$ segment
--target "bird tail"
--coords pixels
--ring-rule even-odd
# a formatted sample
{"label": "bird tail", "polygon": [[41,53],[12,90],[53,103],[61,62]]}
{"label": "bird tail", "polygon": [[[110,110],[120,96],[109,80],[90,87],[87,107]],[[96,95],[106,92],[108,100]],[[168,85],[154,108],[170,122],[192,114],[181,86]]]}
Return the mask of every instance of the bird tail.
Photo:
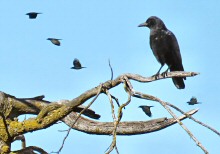
{"label": "bird tail", "polygon": [[[176,77],[172,78],[174,85],[179,89],[184,89],[185,87],[184,80],[186,80],[186,78],[184,77]],[[173,71],[184,71],[184,69],[182,65],[180,68],[172,67],[172,65],[170,69],[171,73]]]}
{"label": "bird tail", "polygon": [[183,78],[179,77],[174,77],[176,78],[172,78],[173,82],[178,89],[184,89],[185,88],[185,84],[184,83]]}

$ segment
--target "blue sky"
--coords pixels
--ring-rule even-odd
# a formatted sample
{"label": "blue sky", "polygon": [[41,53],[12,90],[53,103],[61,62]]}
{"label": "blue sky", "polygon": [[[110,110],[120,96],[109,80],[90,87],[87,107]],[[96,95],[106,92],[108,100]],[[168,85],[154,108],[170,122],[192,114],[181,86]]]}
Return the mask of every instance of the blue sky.
{"label": "blue sky", "polygon": [[[220,100],[218,96],[220,84],[219,76],[220,72],[218,67],[220,55],[218,51],[220,47],[220,20],[219,16],[220,2],[216,0],[211,2],[203,1],[171,1],[148,1],[144,0],[136,1],[117,0],[105,1],[98,0],[94,1],[83,0],[79,1],[66,0],[62,1],[32,1],[24,0],[18,1],[0,1],[1,34],[0,61],[0,90],[18,97],[29,97],[44,94],[49,101],[74,98],[83,92],[110,79],[110,70],[108,66],[108,61],[110,57],[115,77],[123,73],[133,73],[145,76],[151,76],[161,67],[153,55],[149,45],[149,29],[136,26],[144,22],[147,18],[153,15],[160,17],[166,25],[176,36],[178,40],[185,70],[190,71],[201,72],[199,76],[188,78],[185,82],[186,86],[185,90],[177,90],[170,79],[157,81],[152,83],[140,83],[132,82],[135,89],[158,97],[176,105],[186,111],[196,108],[201,109],[194,117],[219,130]],[[148,134],[132,136],[119,136],[117,141],[119,152],[123,154],[148,153],[158,154],[163,153],[168,154],[203,153],[201,149],[197,147],[193,141],[180,126],[175,125],[158,132]],[[70,135],[66,142],[62,153],[81,153],[85,154],[96,153],[103,153],[111,142],[112,136],[103,136],[89,135],[72,130]],[[136,121],[171,116],[158,103],[140,100],[133,98],[131,103],[124,112],[123,121]],[[26,134],[27,146],[33,145],[40,146],[49,152],[58,150],[65,134],[57,131],[69,128],[63,124],[58,124],[48,129]],[[184,122],[211,154],[218,154],[220,150],[220,139],[216,134],[189,120],[185,120]],[[102,116],[99,121],[112,121],[110,105],[106,96],[102,94],[92,106]],[[154,105],[152,118],[147,117],[138,107],[140,105]],[[122,86],[110,91],[122,102],[126,101],[127,96],[123,92]],[[76,71],[71,69],[73,58],[78,58],[87,69]],[[194,95],[204,104],[194,106],[187,106],[186,102]],[[29,20],[25,14],[32,11],[43,12],[36,20]],[[60,46],[55,46],[48,41],[47,37],[53,37],[63,39]],[[13,149],[20,149],[20,142],[13,143]]]}

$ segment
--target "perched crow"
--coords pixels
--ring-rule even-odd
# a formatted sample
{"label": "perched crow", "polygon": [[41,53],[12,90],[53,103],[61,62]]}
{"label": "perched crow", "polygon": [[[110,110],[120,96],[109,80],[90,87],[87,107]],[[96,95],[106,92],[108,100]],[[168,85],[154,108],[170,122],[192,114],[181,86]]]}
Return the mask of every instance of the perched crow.
{"label": "perched crow", "polygon": [[36,18],[38,14],[43,14],[41,13],[34,12],[30,12],[25,14],[29,16],[29,19],[36,19]]}
{"label": "perched crow", "polygon": [[70,68],[73,69],[80,69],[85,68],[87,67],[82,67],[80,62],[76,57],[73,62],[73,67]]}
{"label": "perched crow", "polygon": [[55,45],[60,46],[60,44],[61,44],[59,40],[63,40],[62,39],[50,38],[46,39],[49,40]]}
{"label": "perched crow", "polygon": [[139,106],[139,108],[143,108],[142,109],[145,113],[147,115],[150,117],[152,116],[152,114],[150,110],[151,107],[154,107],[152,106]]}
{"label": "perched crow", "polygon": [[[179,47],[177,40],[175,36],[172,32],[167,29],[165,25],[161,19],[155,16],[153,16],[148,18],[146,22],[139,25],[138,27],[148,27],[150,30],[150,46],[153,52],[153,53],[157,60],[161,65],[160,69],[158,71],[155,75],[156,77],[160,72],[165,63],[166,64],[168,65],[168,69],[162,74],[165,75],[170,68],[170,71],[184,71],[183,65],[182,64],[182,60]],[[184,89],[185,85],[183,79],[187,78],[175,77],[171,79],[173,80],[173,82],[178,89]]]}
{"label": "perched crow", "polygon": [[186,102],[190,105],[201,104],[201,102],[198,102],[196,97],[192,97],[189,102]]}

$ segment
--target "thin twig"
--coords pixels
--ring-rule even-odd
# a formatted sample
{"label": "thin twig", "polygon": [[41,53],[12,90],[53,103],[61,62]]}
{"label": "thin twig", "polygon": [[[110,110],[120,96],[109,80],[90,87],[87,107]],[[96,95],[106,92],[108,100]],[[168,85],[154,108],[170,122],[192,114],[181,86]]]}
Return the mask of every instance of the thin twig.
{"label": "thin twig", "polygon": [[[203,126],[209,129],[215,133],[219,136],[220,136],[220,132],[219,132],[213,128],[202,122],[196,119],[190,115],[187,115],[189,119],[190,119]],[[178,111],[183,114],[184,114],[186,113],[174,105],[167,102],[165,103]]]}
{"label": "thin twig", "polygon": [[[118,98],[117,98],[111,94],[112,99],[114,99],[118,106],[119,108],[120,106],[120,104]],[[125,110],[125,107],[124,108]]]}
{"label": "thin twig", "polygon": [[107,61],[109,62],[109,66],[111,71],[111,80],[113,80],[113,71],[112,67],[110,63],[110,59]]}
{"label": "thin twig", "polygon": [[112,100],[112,96],[108,90],[106,89],[105,91],[109,99],[111,106],[112,117],[114,122],[116,121],[116,117],[114,111],[114,105]]}
{"label": "thin twig", "polygon": [[58,130],[58,132],[66,132],[70,129],[66,130]]}
{"label": "thin twig", "polygon": [[119,154],[119,152],[117,146],[118,145],[115,145],[115,149],[117,153],[118,154]]}
{"label": "thin twig", "polygon": [[20,140],[22,144],[22,149],[25,149],[26,147],[26,141],[24,135],[21,135],[14,137],[13,141]]}
{"label": "thin twig", "polygon": [[89,108],[92,104],[98,97],[102,90],[102,84],[101,84],[97,94],[93,100],[79,113],[71,127],[69,127],[69,128],[66,135],[63,140],[62,144],[59,150],[57,151],[59,152],[51,152],[54,153],[58,153],[59,154],[64,146],[65,141],[67,138],[71,130],[74,125],[78,120],[83,112]]}
{"label": "thin twig", "polygon": [[206,154],[208,154],[208,152],[205,148],[196,138],[189,130],[177,117],[172,111],[166,104],[167,103],[163,101],[158,98],[151,95],[140,93],[142,92],[137,92],[132,96],[136,97],[137,96],[138,98],[142,98],[144,99],[156,101],[160,103],[170,114],[179,124],[188,134],[195,142],[204,152]]}
{"label": "thin twig", "polygon": [[126,106],[131,102],[131,94],[130,92],[134,89],[129,89],[132,88],[130,81],[125,78],[124,81],[124,87],[126,90],[128,94],[128,98],[127,102],[121,105],[118,110],[118,116],[116,121],[114,121],[113,137],[113,139],[108,151],[105,153],[108,154],[115,148],[117,153],[119,153],[116,145],[117,130],[118,124],[119,124],[122,117],[122,109]]}
{"label": "thin twig", "polygon": [[[106,88],[105,92],[109,99],[109,101],[111,105],[112,119],[113,117],[114,125],[115,125],[117,119],[116,118],[114,109],[114,105],[112,100],[112,96],[108,90]],[[111,144],[106,150],[106,151],[113,146],[110,146],[113,144]],[[112,136],[114,134],[113,132]],[[112,140],[112,142],[113,142],[113,141]],[[112,150],[111,149],[111,151],[112,151]]]}

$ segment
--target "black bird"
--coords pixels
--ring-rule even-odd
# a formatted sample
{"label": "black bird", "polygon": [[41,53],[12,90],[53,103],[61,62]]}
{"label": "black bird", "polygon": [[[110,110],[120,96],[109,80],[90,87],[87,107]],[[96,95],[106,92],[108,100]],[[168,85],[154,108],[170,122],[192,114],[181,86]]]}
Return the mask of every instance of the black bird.
{"label": "black bird", "polygon": [[198,102],[196,97],[192,97],[189,102],[186,102],[190,105],[201,104],[201,102]]}
{"label": "black bird", "polygon": [[34,12],[30,12],[25,14],[29,16],[29,19],[36,19],[36,18],[38,14],[43,14],[41,13]]}
{"label": "black bird", "polygon": [[80,69],[85,68],[87,67],[82,67],[80,62],[76,57],[73,62],[73,67],[70,68],[73,69]]}
{"label": "black bird", "polygon": [[29,100],[38,100],[42,101],[45,97],[44,95],[39,95],[41,96],[38,96],[30,98],[20,98],[18,99]]}
{"label": "black bird", "polygon": [[62,39],[50,38],[46,39],[49,40],[55,45],[60,46],[61,44],[59,40],[63,40]]}
{"label": "black bird", "polygon": [[150,117],[152,116],[152,114],[150,110],[151,107],[154,107],[152,106],[139,106],[139,108],[143,108],[142,109],[145,113],[147,115]]}
{"label": "black bird", "polygon": [[[166,64],[168,65],[168,69],[163,73],[161,74],[165,75],[168,71],[168,70],[173,71],[184,71],[183,65],[182,64],[182,60],[179,47],[177,40],[175,36],[171,31],[167,29],[163,21],[159,18],[155,16],[152,16],[147,19],[145,23],[140,24],[138,27],[148,27],[150,30],[150,46],[153,52],[153,53],[157,60],[161,65],[160,69],[158,71],[155,75],[155,78],[160,72],[165,63]],[[173,82],[178,89],[184,89],[185,85],[183,79],[187,79],[185,78],[179,77],[176,77],[172,78]]]}

